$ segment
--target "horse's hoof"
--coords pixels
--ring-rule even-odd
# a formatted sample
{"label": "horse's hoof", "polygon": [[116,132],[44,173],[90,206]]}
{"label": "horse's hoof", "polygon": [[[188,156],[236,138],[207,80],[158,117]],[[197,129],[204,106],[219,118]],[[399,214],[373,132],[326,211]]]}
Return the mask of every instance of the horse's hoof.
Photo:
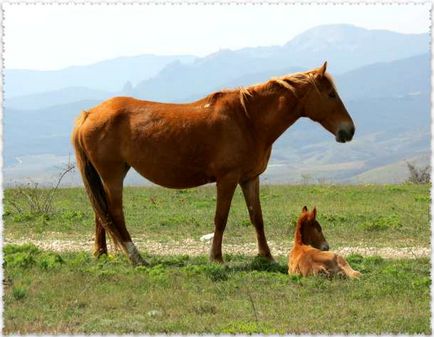
{"label": "horse's hoof", "polygon": [[262,254],[260,253],[259,252],[258,257],[260,257],[266,260],[271,263],[276,263],[275,259],[273,257],[270,253],[266,254]]}
{"label": "horse's hoof", "polygon": [[144,259],[142,258],[139,259],[134,261],[132,261],[134,267],[143,266],[145,266],[146,267],[151,265]]}
{"label": "horse's hoof", "polygon": [[223,256],[210,256],[210,262],[221,264],[225,263],[224,262],[223,258],[221,257]]}
{"label": "horse's hoof", "polygon": [[356,271],[354,271],[351,275],[350,273],[350,278],[355,279],[359,279],[362,275],[360,272]]}
{"label": "horse's hoof", "polygon": [[96,249],[93,254],[96,258],[99,258],[104,255],[105,256],[109,255],[108,254],[107,249],[102,249],[102,248],[100,249]]}

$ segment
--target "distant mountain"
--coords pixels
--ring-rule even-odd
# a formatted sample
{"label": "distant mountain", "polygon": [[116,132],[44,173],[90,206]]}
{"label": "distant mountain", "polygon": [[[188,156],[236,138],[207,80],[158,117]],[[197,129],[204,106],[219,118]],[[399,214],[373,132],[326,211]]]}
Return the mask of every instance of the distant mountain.
{"label": "distant mountain", "polygon": [[102,101],[115,95],[116,93],[82,87],[70,87],[51,91],[38,94],[34,94],[14,97],[5,100],[4,106],[7,108],[22,110],[36,110],[50,107],[74,103],[78,101],[89,100]]}
{"label": "distant mountain", "polygon": [[407,163],[411,163],[420,169],[430,165],[431,159],[431,152],[425,152],[420,154],[419,154],[408,157],[395,162],[366,171],[361,174],[355,176],[351,179],[357,183],[378,183],[382,184],[391,183],[399,183],[405,181],[409,178],[409,172],[408,168]]}
{"label": "distant mountain", "polygon": [[283,46],[279,47],[261,47],[255,52],[257,48],[247,48],[233,51],[229,50],[223,50],[203,58],[199,58],[190,64],[173,63],[167,66],[156,76],[141,82],[134,88],[132,95],[149,100],[180,102],[200,92],[207,93],[217,88],[225,87],[226,83],[235,83],[242,77],[251,77],[259,70],[264,73],[283,74],[275,71],[290,68],[308,69],[320,66],[325,60],[329,60],[329,70],[332,74],[337,75],[369,64],[381,62],[389,62],[429,52],[429,34],[403,34],[380,30],[369,30],[349,25],[331,25],[317,27],[300,34]]}
{"label": "distant mountain", "polygon": [[325,60],[330,60],[330,71],[335,74],[346,72],[359,67],[373,63],[384,62],[388,62],[420,54],[429,52],[430,37],[428,33],[422,34],[405,34],[384,30],[370,30],[346,24],[339,24],[337,25],[324,25],[315,27],[300,34],[290,41],[283,47],[281,52],[283,57],[289,57],[290,63],[310,67],[314,67],[320,64]]}
{"label": "distant mountain", "polygon": [[187,55],[162,56],[154,55],[141,55],[132,57],[121,57],[89,65],[69,67],[61,70],[49,71],[23,70],[8,69],[4,70],[5,80],[5,96],[6,100],[16,96],[27,95],[62,89],[69,87],[86,87],[92,89],[107,91],[120,91],[127,81],[133,84],[154,76],[167,65],[175,61],[185,63],[189,63],[193,61],[195,57]]}
{"label": "distant mountain", "polygon": [[71,103],[74,95],[79,99],[105,99],[110,93],[114,95],[125,94],[149,100],[178,102],[199,97],[219,88],[248,84],[265,80],[270,76],[280,75],[295,70],[303,70],[320,66],[325,60],[329,60],[329,71],[336,76],[372,63],[389,62],[429,52],[429,34],[404,34],[379,30],[369,30],[349,25],[327,25],[313,28],[297,36],[283,46],[245,48],[238,50],[222,50],[202,58],[185,55],[173,56],[144,55],[132,57],[122,57],[85,66],[77,66],[55,71],[5,70],[5,105],[18,109],[41,108],[51,105]]}
{"label": "distant mountain", "polygon": [[74,153],[70,141],[70,136],[75,119],[83,109],[87,109],[99,103],[99,101],[86,100],[37,110],[22,110],[6,109],[3,119],[4,127],[4,138],[3,157],[5,166],[13,165],[17,163],[17,157],[32,155],[50,154],[62,156]]}
{"label": "distant mountain", "polygon": [[[372,98],[380,98],[385,97],[402,99],[407,96],[429,95],[431,91],[430,82],[430,77],[426,75],[430,70],[431,55],[427,53],[391,62],[380,62],[367,65],[340,75],[335,76],[335,81],[340,95],[345,103],[355,99]],[[235,88],[241,86],[245,86],[266,81],[273,77],[309,69],[305,67],[286,67],[279,69],[271,69],[247,74],[224,83],[220,86],[215,87],[210,91],[215,91],[225,88]],[[205,96],[208,92],[204,92],[183,100],[188,101]]]}
{"label": "distant mountain", "polygon": [[335,74],[340,74],[373,63],[393,61],[429,52],[430,34],[405,34],[384,30],[371,30],[347,24],[333,24],[331,25],[320,25],[305,31],[281,46],[261,47],[251,47],[238,50],[223,50],[212,55],[213,59],[232,57],[263,60],[267,60],[275,69],[290,66],[298,66],[308,68],[317,67],[327,60],[331,61],[328,69]]}
{"label": "distant mountain", "polygon": [[408,95],[412,96],[421,95],[429,95],[431,91],[429,74],[430,70],[431,55],[427,53],[387,63],[386,62],[376,63],[351,71],[336,77],[337,85],[340,95],[347,100],[358,99],[365,97],[374,97],[378,98],[385,97],[395,97],[399,98]]}
{"label": "distant mountain", "polygon": [[172,63],[164,68],[158,75],[150,79],[141,82],[133,89],[133,95],[147,100],[179,102],[188,97],[193,96],[199,92],[209,92],[217,86],[245,75],[257,71],[257,69],[265,69],[276,68],[272,65],[270,66],[267,59],[259,59],[255,57],[245,57],[239,58],[232,51],[226,50],[196,60],[192,63],[187,65],[179,62]]}

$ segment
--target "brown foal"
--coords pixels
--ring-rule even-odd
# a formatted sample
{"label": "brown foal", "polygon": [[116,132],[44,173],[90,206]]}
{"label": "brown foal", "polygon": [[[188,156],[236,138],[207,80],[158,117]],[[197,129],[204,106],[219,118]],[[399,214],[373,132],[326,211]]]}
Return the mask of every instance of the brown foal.
{"label": "brown foal", "polygon": [[213,261],[223,262],[221,246],[232,198],[237,185],[241,186],[247,205],[251,221],[256,229],[259,255],[272,259],[265,235],[259,196],[259,175],[266,169],[274,141],[289,127],[302,116],[318,122],[326,129],[333,134],[338,142],[351,141],[355,130],[353,122],[337,92],[331,76],[326,72],[326,62],[322,67],[305,72],[274,78],[264,83],[242,88],[217,92],[195,102],[187,104],[170,104],[145,101],[127,97],[114,97],[81,114],[77,120],[72,136],[78,166],[95,213],[96,232],[95,251],[96,256],[107,253],[106,232],[111,235],[115,243],[122,248],[134,264],[145,264],[131,238],[125,224],[122,202],[123,181],[131,166],[144,177],[161,186],[172,188],[188,188],[216,182],[217,198],[215,217],[215,231],[210,256]]}
{"label": "brown foal", "polygon": [[356,278],[360,276],[360,272],[353,270],[343,257],[332,252],[328,252],[329,246],[323,234],[321,226],[316,219],[316,208],[309,212],[305,205],[296,225],[294,241],[294,245],[288,256],[288,274],[298,274],[304,276],[322,274],[329,276],[339,275],[351,278]]}

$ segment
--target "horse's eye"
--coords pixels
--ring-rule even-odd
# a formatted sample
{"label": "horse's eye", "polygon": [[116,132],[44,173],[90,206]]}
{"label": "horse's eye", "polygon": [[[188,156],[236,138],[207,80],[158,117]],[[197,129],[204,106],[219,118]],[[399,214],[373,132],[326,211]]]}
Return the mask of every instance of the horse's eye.
{"label": "horse's eye", "polygon": [[335,91],[331,91],[328,96],[331,98],[336,98],[336,94]]}

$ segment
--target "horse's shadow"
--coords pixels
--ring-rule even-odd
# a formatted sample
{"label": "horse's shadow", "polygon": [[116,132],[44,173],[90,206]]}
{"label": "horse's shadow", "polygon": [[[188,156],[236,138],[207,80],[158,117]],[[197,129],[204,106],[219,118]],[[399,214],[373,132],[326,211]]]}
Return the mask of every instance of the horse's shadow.
{"label": "horse's shadow", "polygon": [[288,268],[287,264],[282,264],[278,262],[272,262],[260,256],[255,256],[251,261],[235,262],[232,264],[228,264],[227,267],[230,271],[237,272],[250,272],[254,271],[263,272],[279,273],[286,274],[288,273]]}
{"label": "horse's shadow", "polygon": [[249,272],[266,272],[288,274],[288,267],[286,263],[277,262],[272,262],[260,256],[248,257],[237,255],[227,255],[225,258],[225,263],[221,264],[210,262],[207,257],[196,257],[192,258],[187,256],[183,256],[174,258],[159,256],[149,257],[148,260],[149,264],[148,268],[155,268],[156,266],[160,266],[169,269],[195,268],[207,271],[212,271],[216,272],[220,271],[226,273]]}

